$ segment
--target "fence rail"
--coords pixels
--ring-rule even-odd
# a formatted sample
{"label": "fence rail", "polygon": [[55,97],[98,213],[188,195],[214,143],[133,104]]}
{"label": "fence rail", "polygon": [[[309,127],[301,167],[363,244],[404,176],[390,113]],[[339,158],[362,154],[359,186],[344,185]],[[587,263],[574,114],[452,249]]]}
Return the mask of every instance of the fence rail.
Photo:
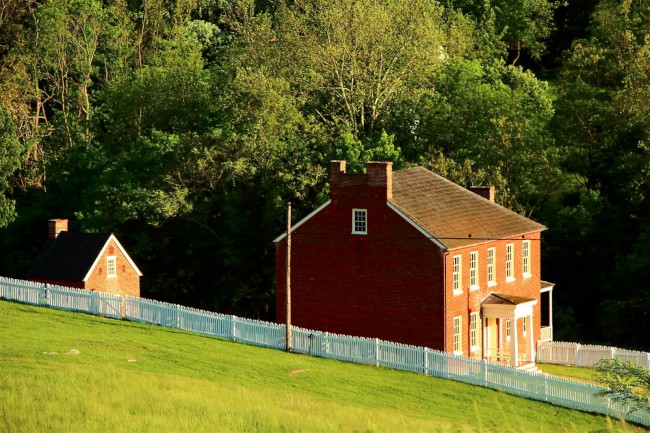
{"label": "fence rail", "polygon": [[592,345],[582,345],[577,343],[563,342],[543,342],[538,345],[537,360],[540,363],[571,365],[582,367],[593,367],[600,359],[611,359],[618,358],[626,362],[631,362],[637,365],[650,369],[650,353],[623,349],[612,347]]}
{"label": "fence rail", "polygon": [[[384,341],[374,338],[360,338],[294,327],[291,342],[293,352],[357,363],[370,364],[437,377],[445,378],[502,391],[514,395],[583,411],[609,415],[650,427],[650,415],[642,412],[629,412],[629,407],[595,395],[601,388],[591,384],[544,375],[532,375],[510,367],[453,355],[425,348]],[[286,347],[285,326],[271,323],[215,313],[147,299],[111,295],[0,277],[0,298],[71,311],[76,311],[179,329],[270,348],[282,349]],[[564,343],[555,346],[543,342],[540,346],[544,359],[556,359],[556,363],[569,364],[571,360],[586,360],[603,355],[604,351],[586,350]]]}

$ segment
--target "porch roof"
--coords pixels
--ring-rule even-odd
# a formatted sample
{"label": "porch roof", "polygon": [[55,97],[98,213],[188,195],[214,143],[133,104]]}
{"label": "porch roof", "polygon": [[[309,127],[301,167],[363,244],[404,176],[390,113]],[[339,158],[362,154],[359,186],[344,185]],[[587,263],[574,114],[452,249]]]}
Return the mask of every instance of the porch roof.
{"label": "porch roof", "polygon": [[490,293],[482,302],[483,305],[516,305],[523,304],[529,302],[536,301],[536,299],[527,297],[506,294]]}

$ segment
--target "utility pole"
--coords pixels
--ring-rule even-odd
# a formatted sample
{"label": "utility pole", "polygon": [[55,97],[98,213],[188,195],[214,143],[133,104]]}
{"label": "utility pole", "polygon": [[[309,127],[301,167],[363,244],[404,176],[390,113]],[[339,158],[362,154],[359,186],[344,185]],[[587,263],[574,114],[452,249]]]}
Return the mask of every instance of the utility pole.
{"label": "utility pole", "polygon": [[286,264],[286,351],[291,352],[291,291],[290,276],[291,254],[291,202],[288,205],[287,230],[287,241]]}

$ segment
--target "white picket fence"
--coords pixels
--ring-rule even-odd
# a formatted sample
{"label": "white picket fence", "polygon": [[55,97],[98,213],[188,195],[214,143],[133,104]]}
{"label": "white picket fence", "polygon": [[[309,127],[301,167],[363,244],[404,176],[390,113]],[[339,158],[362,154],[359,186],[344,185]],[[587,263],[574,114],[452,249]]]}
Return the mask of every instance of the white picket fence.
{"label": "white picket fence", "polygon": [[[360,338],[292,327],[292,352],[344,361],[385,367],[453,380],[502,391],[507,393],[564,407],[621,418],[650,427],[650,414],[638,411],[629,414],[629,407],[595,395],[601,388],[591,384],[544,375],[534,375],[509,367],[469,358],[452,355],[431,349],[400,344],[372,338]],[[77,289],[57,287],[0,277],[0,298],[32,304],[117,318],[122,318],[122,311],[126,320],[159,325],[256,345],[283,350],[286,346],[286,331],[284,325],[235,317],[146,299],[102,294]],[[557,352],[568,359],[566,352]]]}
{"label": "white picket fence", "polygon": [[650,369],[650,353],[646,352],[628,350],[612,347],[593,345],[583,345],[578,343],[562,342],[543,342],[538,345],[537,358],[537,363],[544,363],[568,365],[583,367],[593,367],[600,359],[613,359],[618,358],[626,362],[631,362],[639,366],[645,367]]}

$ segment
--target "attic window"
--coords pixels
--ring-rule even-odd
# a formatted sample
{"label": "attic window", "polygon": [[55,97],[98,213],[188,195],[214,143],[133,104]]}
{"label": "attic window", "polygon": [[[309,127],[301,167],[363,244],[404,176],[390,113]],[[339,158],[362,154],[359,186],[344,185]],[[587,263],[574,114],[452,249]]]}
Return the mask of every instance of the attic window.
{"label": "attic window", "polygon": [[118,276],[117,275],[116,256],[110,256],[108,257],[107,258],[107,277],[109,278]]}
{"label": "attic window", "polygon": [[367,209],[352,209],[352,234],[367,234]]}

